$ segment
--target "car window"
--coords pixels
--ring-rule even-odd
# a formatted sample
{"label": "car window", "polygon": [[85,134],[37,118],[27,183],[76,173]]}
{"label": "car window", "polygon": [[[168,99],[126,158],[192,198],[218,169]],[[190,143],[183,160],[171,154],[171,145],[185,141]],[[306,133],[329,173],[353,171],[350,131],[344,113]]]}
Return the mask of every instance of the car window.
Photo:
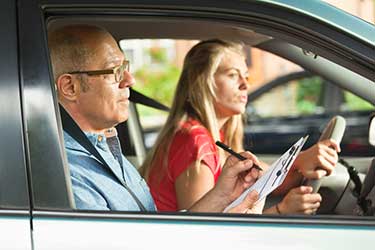
{"label": "car window", "polygon": [[344,91],[344,100],[341,107],[341,111],[374,111],[374,105],[351,93],[347,91]]}
{"label": "car window", "polygon": [[322,80],[318,77],[311,77],[298,80],[289,81],[266,92],[254,100],[249,100],[250,103],[248,108],[249,114],[249,119],[252,119],[252,116],[261,118],[274,117],[300,116],[305,115],[316,114],[324,112],[324,108],[321,102],[322,92]]}
{"label": "car window", "polygon": [[[281,76],[272,81],[279,81],[277,86],[269,90],[264,92],[253,100],[249,100],[249,104],[247,110],[249,119],[252,120],[260,118],[307,116],[317,114],[331,114],[352,111],[369,111],[374,110],[373,105],[359,97],[349,92],[336,87],[329,83],[319,76],[313,76],[301,77],[288,81],[282,81],[281,78],[286,76]],[[337,100],[333,100],[331,96],[337,96]],[[269,82],[263,84],[266,85],[271,83]]]}
{"label": "car window", "polygon": [[[131,71],[136,79],[136,83],[133,89],[151,98],[168,107],[171,106],[176,86],[179,78],[184,57],[187,52],[197,41],[193,40],[156,39],[155,39],[124,39],[119,42],[121,48],[130,60],[132,66]],[[143,137],[146,149],[150,149],[153,145],[160,129],[165,123],[168,113],[157,109],[140,104],[136,104],[140,122],[144,135]]]}
{"label": "car window", "polygon": [[[137,82],[133,88],[143,94],[156,100],[165,105],[170,106],[182,66],[182,61],[186,52],[198,41],[194,40],[157,39],[137,40],[122,39],[120,34],[117,38],[121,48],[130,62],[130,71],[135,77]],[[299,117],[324,113],[327,108],[334,109],[337,103],[325,103],[331,99],[341,105],[341,99],[344,95],[339,93],[337,98],[329,98],[329,91],[335,91],[333,85],[319,76],[310,76],[299,79],[293,79],[274,88],[256,98],[248,100],[255,105],[255,112],[251,111],[247,115],[251,117],[269,118],[280,117],[291,117],[296,118],[295,123],[299,123]],[[278,78],[303,69],[300,65],[261,49],[256,48],[260,42],[256,40],[254,46],[248,45],[246,50],[250,75],[249,94],[257,89]],[[136,113],[129,120],[138,119],[143,135],[143,142],[132,141],[132,132],[127,134],[123,139],[128,141],[131,146],[143,143],[146,149],[150,149],[153,145],[159,130],[165,123],[167,113],[149,108],[136,104]],[[257,128],[254,123],[245,123],[245,149],[249,149],[258,154],[267,153],[266,149],[254,150],[246,143],[261,145],[247,138],[254,136]],[[280,138],[276,139],[270,136],[259,136],[264,142],[275,141],[282,146],[278,154],[283,152],[297,140],[289,134],[285,134],[286,140]],[[263,123],[258,128],[269,128],[271,132],[280,129],[285,131],[284,126],[280,126],[276,123]],[[324,122],[317,121],[314,133],[318,136],[324,126]],[[302,48],[295,47],[301,57],[309,57]],[[139,152],[135,150],[125,156],[131,157]],[[306,134],[308,127],[302,125],[302,133]],[[282,40],[267,38],[276,42],[286,43]],[[316,142],[317,138],[311,135],[311,141]],[[136,126],[132,129],[137,130],[137,123],[128,127]],[[142,164],[142,161],[138,161],[136,167]]]}

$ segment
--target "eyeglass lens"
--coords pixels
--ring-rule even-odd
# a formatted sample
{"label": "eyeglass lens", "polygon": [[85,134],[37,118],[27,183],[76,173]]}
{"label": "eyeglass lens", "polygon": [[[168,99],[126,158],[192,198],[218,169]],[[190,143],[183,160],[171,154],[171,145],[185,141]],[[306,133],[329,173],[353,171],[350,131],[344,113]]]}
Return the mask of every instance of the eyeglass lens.
{"label": "eyeglass lens", "polygon": [[123,80],[125,70],[129,72],[129,63],[128,61],[124,61],[122,65],[121,65],[115,69],[115,78],[117,82],[119,82]]}

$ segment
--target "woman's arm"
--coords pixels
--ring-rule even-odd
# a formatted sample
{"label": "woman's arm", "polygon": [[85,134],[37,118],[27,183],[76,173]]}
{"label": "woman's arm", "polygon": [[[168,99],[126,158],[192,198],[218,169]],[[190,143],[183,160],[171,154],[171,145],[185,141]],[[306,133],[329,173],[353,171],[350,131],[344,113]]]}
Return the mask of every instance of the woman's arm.
{"label": "woman's arm", "polygon": [[[220,176],[219,177],[215,186],[188,210],[191,212],[221,212],[246,189],[255,183],[256,180],[259,176],[259,170],[252,168],[253,164],[251,160],[240,161],[236,158],[232,156],[227,158]],[[252,191],[247,196],[242,203],[228,212],[247,212],[248,209],[253,207],[258,198],[258,194],[254,191]],[[248,153],[247,152],[240,154],[248,158]]]}
{"label": "woman's arm", "polygon": [[311,179],[319,179],[326,175],[330,175],[334,168],[338,160],[337,152],[340,152],[340,147],[334,140],[328,139],[319,142],[314,145],[308,149],[300,153],[297,157],[292,167],[282,185],[273,192],[273,194],[279,195],[287,193],[291,188],[295,187],[300,185],[304,177]]}
{"label": "woman's arm", "polygon": [[176,178],[175,184],[176,198],[177,202],[177,206],[179,210],[186,209],[190,208],[192,205],[200,199],[209,191],[214,187],[214,176],[212,172],[208,166],[202,162],[198,163],[194,162],[184,171]]}

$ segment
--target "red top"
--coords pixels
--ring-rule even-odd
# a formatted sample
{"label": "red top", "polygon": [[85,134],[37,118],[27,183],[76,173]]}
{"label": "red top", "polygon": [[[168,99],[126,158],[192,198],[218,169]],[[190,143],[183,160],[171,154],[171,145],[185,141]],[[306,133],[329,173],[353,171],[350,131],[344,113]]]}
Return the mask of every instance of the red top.
{"label": "red top", "polygon": [[175,188],[175,181],[180,174],[184,171],[194,162],[199,159],[207,166],[208,166],[214,176],[215,184],[221,172],[221,168],[220,164],[218,151],[214,141],[209,131],[196,120],[192,119],[188,119],[185,123],[181,124],[179,129],[174,136],[174,137],[170,146],[168,157],[168,166],[162,170],[161,160],[164,158],[156,156],[153,164],[157,165],[156,169],[153,165],[150,173],[148,182],[150,189],[152,195],[159,211],[177,211],[177,204]]}

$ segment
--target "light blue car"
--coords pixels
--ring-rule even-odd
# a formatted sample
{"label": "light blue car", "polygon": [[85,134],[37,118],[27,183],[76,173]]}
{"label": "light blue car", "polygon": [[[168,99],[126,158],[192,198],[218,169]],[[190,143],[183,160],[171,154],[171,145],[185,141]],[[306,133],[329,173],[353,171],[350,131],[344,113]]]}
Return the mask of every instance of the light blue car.
{"label": "light blue car", "polygon": [[[44,250],[61,249],[177,249],[181,250],[204,249],[287,249],[375,249],[375,216],[361,216],[353,190],[356,186],[343,166],[332,176],[321,183],[324,210],[315,215],[292,216],[170,213],[147,213],[120,211],[83,211],[75,209],[69,173],[62,137],[62,128],[53,81],[46,36],[47,30],[67,24],[78,23],[101,25],[110,31],[118,41],[122,39],[146,38],[195,39],[222,38],[238,40],[291,61],[374,105],[375,101],[375,26],[323,2],[312,0],[253,0],[212,1],[194,0],[187,1],[109,0],[2,0],[0,11],[0,220],[0,249]],[[131,105],[129,123],[119,125],[119,132],[128,135],[122,143],[124,153],[136,166],[143,160],[145,153],[144,140],[135,105]],[[366,177],[373,157],[354,157],[344,159],[358,170],[361,183]]]}

